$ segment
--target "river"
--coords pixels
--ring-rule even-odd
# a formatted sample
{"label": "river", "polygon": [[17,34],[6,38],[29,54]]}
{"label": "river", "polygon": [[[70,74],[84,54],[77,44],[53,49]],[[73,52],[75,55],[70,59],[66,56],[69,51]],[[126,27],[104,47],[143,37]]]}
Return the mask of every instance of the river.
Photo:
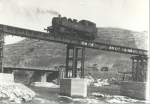
{"label": "river", "polygon": [[[107,96],[103,97],[105,96],[95,96],[91,94],[93,93],[88,94],[88,97],[86,98],[73,98],[59,95],[59,88],[50,88],[34,87],[29,87],[37,93],[36,97],[33,100],[29,102],[24,102],[21,104],[150,104],[150,103],[143,101],[132,99],[124,99],[124,96],[123,98],[119,96],[110,96],[112,95]],[[0,101],[0,104],[15,104],[17,103],[9,102],[9,101],[4,99]],[[98,92],[94,92],[94,93],[98,95]]]}

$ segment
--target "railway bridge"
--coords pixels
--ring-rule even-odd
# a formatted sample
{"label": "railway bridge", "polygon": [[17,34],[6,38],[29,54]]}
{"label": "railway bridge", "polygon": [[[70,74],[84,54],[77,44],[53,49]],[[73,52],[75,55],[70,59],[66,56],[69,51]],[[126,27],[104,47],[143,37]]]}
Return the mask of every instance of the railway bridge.
{"label": "railway bridge", "polygon": [[[129,47],[122,46],[105,43],[103,43],[95,41],[91,41],[76,39],[65,37],[62,36],[62,35],[55,32],[56,33],[50,33],[38,31],[27,29],[11,26],[0,24],[0,65],[0,72],[2,72],[3,73],[5,69],[3,66],[3,55],[4,39],[4,35],[13,35],[17,36],[30,38],[33,39],[37,39],[51,42],[55,42],[63,44],[66,44],[66,73],[65,77],[68,78],[76,78],[77,74],[77,66],[79,62],[81,66],[80,70],[81,72],[81,78],[84,78],[84,68],[85,52],[85,48],[88,48],[102,50],[107,51],[120,53],[125,54],[129,54],[131,55],[132,65],[132,76],[134,81],[138,81],[142,82],[145,81],[144,76],[146,76],[142,74],[144,70],[143,69],[148,66],[147,65],[148,55],[147,50],[145,50]],[[71,77],[69,73],[73,73],[71,75]],[[65,83],[67,83],[66,81]]]}

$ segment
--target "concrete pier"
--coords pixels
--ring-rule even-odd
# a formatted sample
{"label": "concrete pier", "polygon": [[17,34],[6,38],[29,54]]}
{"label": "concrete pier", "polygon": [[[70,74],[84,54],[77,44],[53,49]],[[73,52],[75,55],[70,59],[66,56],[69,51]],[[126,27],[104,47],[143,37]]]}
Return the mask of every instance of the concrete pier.
{"label": "concrete pier", "polygon": [[61,79],[60,82],[60,94],[63,95],[73,97],[87,97],[87,80],[83,78],[63,78],[65,79]]}
{"label": "concrete pier", "polygon": [[47,73],[42,73],[41,76],[41,82],[47,82]]}

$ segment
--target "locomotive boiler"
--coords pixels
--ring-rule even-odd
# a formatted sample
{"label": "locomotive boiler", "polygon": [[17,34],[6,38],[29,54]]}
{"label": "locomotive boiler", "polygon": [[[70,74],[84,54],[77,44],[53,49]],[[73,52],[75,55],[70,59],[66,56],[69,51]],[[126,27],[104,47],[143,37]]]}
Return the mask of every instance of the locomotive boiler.
{"label": "locomotive boiler", "polygon": [[72,38],[71,37],[84,40],[93,40],[95,39],[97,35],[97,31],[96,24],[87,20],[82,20],[78,21],[75,19],[68,18],[64,17],[61,17],[60,15],[57,17],[53,17],[52,22],[52,26],[47,27],[47,31],[50,32],[55,32],[59,33],[64,36],[68,37]]}

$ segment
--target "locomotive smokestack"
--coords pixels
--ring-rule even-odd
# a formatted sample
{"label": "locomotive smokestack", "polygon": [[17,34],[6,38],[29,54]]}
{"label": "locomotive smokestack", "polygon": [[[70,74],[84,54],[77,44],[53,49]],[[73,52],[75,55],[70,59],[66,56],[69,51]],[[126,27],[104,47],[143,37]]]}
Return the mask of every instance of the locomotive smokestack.
{"label": "locomotive smokestack", "polygon": [[58,17],[61,18],[61,14],[58,14]]}

